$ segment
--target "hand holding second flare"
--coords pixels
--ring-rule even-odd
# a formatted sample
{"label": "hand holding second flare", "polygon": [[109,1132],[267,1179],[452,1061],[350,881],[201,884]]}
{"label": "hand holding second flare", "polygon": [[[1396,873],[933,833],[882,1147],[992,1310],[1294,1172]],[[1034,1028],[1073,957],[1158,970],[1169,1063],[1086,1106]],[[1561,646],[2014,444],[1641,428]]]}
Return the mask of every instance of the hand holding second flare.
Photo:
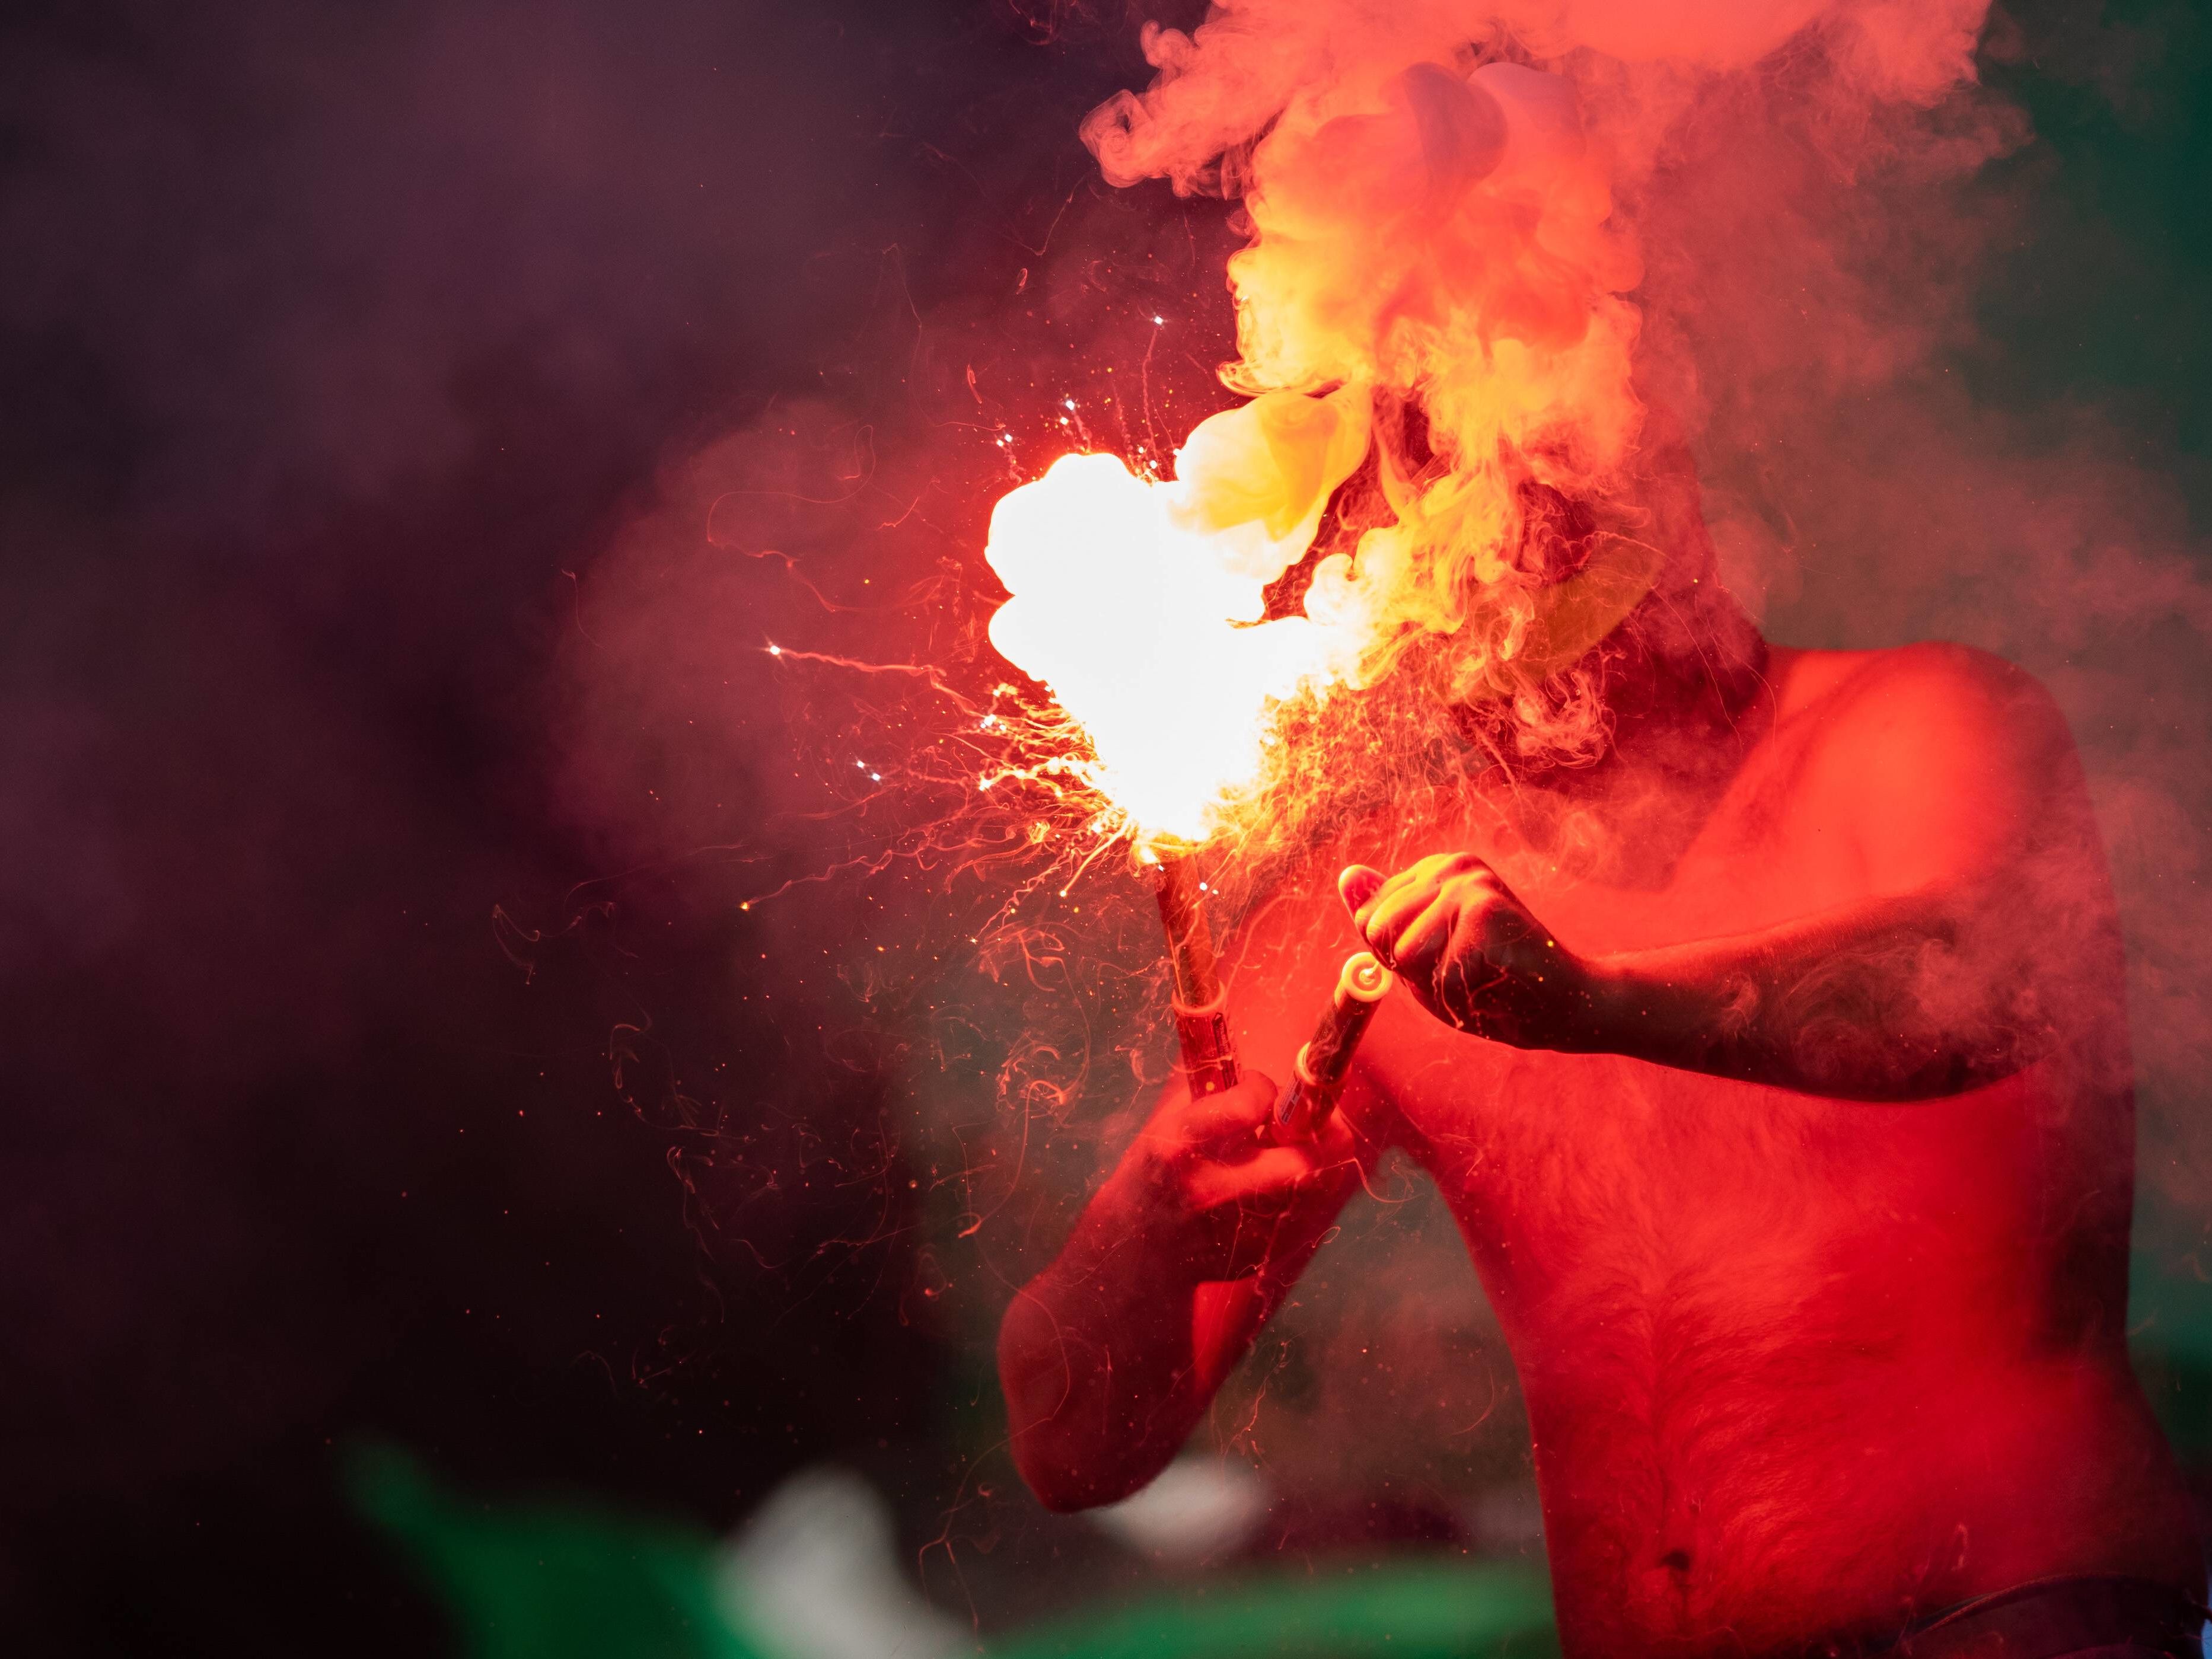
{"label": "hand holding second flare", "polygon": [[1140,1133],[1116,1179],[1128,1182],[1121,1196],[1134,1226],[1175,1243],[1176,1253],[1198,1279],[1212,1281],[1236,1280],[1273,1267],[1311,1243],[1297,1219],[1317,1206],[1331,1215],[1358,1175],[1351,1130],[1336,1118],[1313,1143],[1278,1146],[1267,1134],[1277,1096],[1276,1085],[1258,1073],[1248,1073],[1239,1085],[1219,1094],[1194,1098],[1181,1088],[1170,1092]]}
{"label": "hand holding second flare", "polygon": [[1603,977],[1597,968],[1559,941],[1482,860],[1469,852],[1429,856],[1389,877],[1367,866],[1350,866],[1340,875],[1340,893],[1368,946],[1431,1014],[1460,1030],[1521,1048],[1586,1053],[1603,1046]]}

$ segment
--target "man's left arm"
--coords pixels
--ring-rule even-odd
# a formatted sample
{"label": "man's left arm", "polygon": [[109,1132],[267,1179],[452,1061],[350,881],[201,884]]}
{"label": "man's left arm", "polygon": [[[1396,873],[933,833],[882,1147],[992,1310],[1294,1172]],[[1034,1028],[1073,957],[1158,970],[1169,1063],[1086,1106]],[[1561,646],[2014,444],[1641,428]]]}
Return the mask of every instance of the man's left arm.
{"label": "man's left arm", "polygon": [[1579,956],[1551,933],[1481,860],[1466,854],[1428,859],[1389,878],[1358,866],[1345,873],[1342,892],[1364,935],[1434,1014],[1461,1029],[1526,1048],[1621,1054],[1673,1066],[1835,1097],[1897,1101],[1950,1095],[2005,1076],[2039,1058],[2073,1020],[2066,1010],[2089,980],[2117,972],[2103,864],[2071,740],[2058,711],[2029,678],[1979,653],[1930,646],[1893,653],[1832,718],[1818,759],[1866,878],[1860,899],[1757,932],[1611,956]]}

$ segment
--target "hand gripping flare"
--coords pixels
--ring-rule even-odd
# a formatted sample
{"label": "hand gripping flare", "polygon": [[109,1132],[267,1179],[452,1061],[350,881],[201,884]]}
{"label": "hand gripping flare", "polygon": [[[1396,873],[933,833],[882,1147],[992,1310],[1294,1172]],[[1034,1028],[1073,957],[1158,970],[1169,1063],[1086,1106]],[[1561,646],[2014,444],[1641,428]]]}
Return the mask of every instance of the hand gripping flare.
{"label": "hand gripping flare", "polygon": [[1311,1139],[1340,1097],[1355,1051],[1372,1016],[1395,980],[1370,952],[1359,951],[1346,959],[1330,1003],[1310,1042],[1302,1048],[1294,1062],[1293,1077],[1278,1100],[1273,1120],[1274,1139],[1285,1143]]}

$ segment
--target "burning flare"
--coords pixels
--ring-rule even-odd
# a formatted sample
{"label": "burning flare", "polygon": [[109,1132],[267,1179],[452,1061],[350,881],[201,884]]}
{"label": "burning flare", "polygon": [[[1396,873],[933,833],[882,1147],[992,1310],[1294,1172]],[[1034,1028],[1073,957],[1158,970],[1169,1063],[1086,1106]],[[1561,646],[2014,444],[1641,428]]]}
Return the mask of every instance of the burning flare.
{"label": "burning flare", "polygon": [[1176,479],[1159,483],[1134,476],[1111,454],[1070,454],[996,504],[986,556],[1013,596],[994,616],[989,635],[999,652],[1046,686],[1087,737],[1089,753],[1067,757],[1064,769],[1111,802],[1139,840],[1204,841],[1260,775],[1272,706],[1301,691],[1337,683],[1356,666],[1358,641],[1304,615],[1263,621],[1263,589],[1308,551],[1329,495],[1365,453],[1368,433],[1364,393],[1314,399],[1286,393],[1261,398],[1201,422],[1176,456]]}
{"label": "burning flare", "polygon": [[[1200,425],[1178,456],[1174,482],[1145,481],[1107,455],[1068,456],[998,505],[988,557],[1014,595],[991,625],[997,648],[1052,690],[1089,745],[1055,766],[1104,794],[1140,839],[1217,834],[1263,781],[1272,708],[1300,691],[1375,683],[1424,641],[1428,690],[1508,716],[1507,740],[1524,754],[1589,757],[1603,741],[1591,651],[1668,572],[1638,461],[1645,422],[1638,355],[1648,305],[1672,325],[1698,277],[1744,255],[1727,239],[1645,240],[1652,198],[1686,130],[1733,112],[1767,76],[1787,76],[1792,100],[1820,112],[1820,145],[1850,164],[1849,140],[1883,106],[1928,106],[1968,79],[1985,0],[1218,0],[1194,31],[1144,27],[1153,83],[1093,110],[1082,131],[1110,184],[1166,177],[1179,192],[1241,197],[1251,241],[1229,262],[1241,353],[1223,378],[1254,401]],[[1318,562],[1301,615],[1262,621],[1262,589],[1309,550],[1330,495],[1373,446],[1376,501],[1355,549]]]}
{"label": "burning flare", "polygon": [[[1082,133],[1113,185],[1166,177],[1178,191],[1241,198],[1250,242],[1229,262],[1240,355],[1222,378],[1252,401],[1201,423],[1177,454],[1172,481],[1143,478],[1110,455],[1071,454],[997,503],[986,552],[1012,594],[989,629],[1000,652],[1049,689],[1076,732],[1024,773],[1103,797],[1101,826],[1127,833],[1156,862],[1186,1069],[1194,1093],[1232,1085],[1237,1073],[1190,854],[1279,783],[1291,817],[1345,770],[1271,744],[1277,711],[1291,698],[1377,684],[1402,661],[1407,695],[1486,723],[1491,755],[1593,759],[1605,743],[1602,641],[1630,616],[1681,611],[1704,544],[1661,522],[1669,486],[1647,456],[1641,386],[1655,359],[1677,397],[1698,387],[1670,358],[1701,282],[1744,255],[1744,234],[1687,235],[1652,202],[1678,190],[1682,141],[1717,122],[1756,149],[1771,80],[1814,113],[1815,148],[1841,168],[1880,149],[1883,106],[1929,106],[1968,79],[1985,0],[1219,0],[1194,31],[1144,27],[1153,83],[1093,110]],[[1283,1132],[1295,1138],[1325,1116],[1372,1000],[1349,977],[1284,1103]],[[1340,524],[1357,544],[1316,562],[1300,614],[1267,617],[1265,590],[1311,549],[1332,495],[1359,471]],[[1648,308],[1665,349],[1638,359]],[[1778,193],[1766,215],[1786,228],[1793,204]]]}
{"label": "burning flare", "polygon": [[[1617,558],[1578,588],[1516,548],[1516,489],[1529,481],[1581,491],[1615,470],[1632,447],[1640,411],[1627,390],[1636,313],[1620,295],[1639,274],[1632,244],[1613,225],[1606,168],[1585,138],[1571,82],[1519,64],[1421,62],[1302,90],[1251,156],[1246,200],[1255,241],[1231,263],[1243,357],[1225,375],[1254,400],[1200,424],[1178,454],[1172,482],[1143,480],[1109,455],[1069,455],[997,504],[987,556],[1013,595],[990,626],[999,651],[1048,687],[1089,744],[1057,767],[1105,796],[1139,838],[1200,842],[1221,830],[1261,781],[1273,708],[1296,695],[1372,682],[1420,635],[1462,635],[1467,647],[1457,693],[1493,696],[1501,663],[1540,680],[1568,645],[1577,657],[1624,616],[1656,574],[1642,554],[1625,577]],[[1150,99],[1121,99],[1095,113],[1085,131],[1115,183],[1175,166],[1164,148],[1182,93],[1207,77],[1211,45],[1149,36],[1164,77]],[[1377,442],[1385,521],[1316,566],[1302,614],[1263,621],[1263,590],[1309,551],[1329,498]],[[1402,432],[1377,431],[1377,407],[1425,410],[1427,453],[1413,454]]]}

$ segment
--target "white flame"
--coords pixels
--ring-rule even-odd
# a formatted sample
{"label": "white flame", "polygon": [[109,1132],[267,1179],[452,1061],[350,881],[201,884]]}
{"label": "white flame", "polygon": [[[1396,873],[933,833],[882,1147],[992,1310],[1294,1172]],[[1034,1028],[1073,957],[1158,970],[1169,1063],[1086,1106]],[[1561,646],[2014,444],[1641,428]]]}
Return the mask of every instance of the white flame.
{"label": "white flame", "polygon": [[1161,484],[1138,478],[1111,454],[1069,454],[998,502],[992,520],[986,556],[1013,596],[994,616],[989,636],[1001,653],[1047,686],[1089,738],[1091,753],[1076,769],[1146,835],[1202,840],[1259,776],[1273,703],[1345,677],[1357,662],[1358,639],[1298,615],[1263,622],[1263,589],[1309,549],[1329,495],[1357,464],[1367,443],[1366,393],[1350,390],[1327,398],[1273,394],[1212,418],[1195,429],[1177,458],[1177,479]]}

